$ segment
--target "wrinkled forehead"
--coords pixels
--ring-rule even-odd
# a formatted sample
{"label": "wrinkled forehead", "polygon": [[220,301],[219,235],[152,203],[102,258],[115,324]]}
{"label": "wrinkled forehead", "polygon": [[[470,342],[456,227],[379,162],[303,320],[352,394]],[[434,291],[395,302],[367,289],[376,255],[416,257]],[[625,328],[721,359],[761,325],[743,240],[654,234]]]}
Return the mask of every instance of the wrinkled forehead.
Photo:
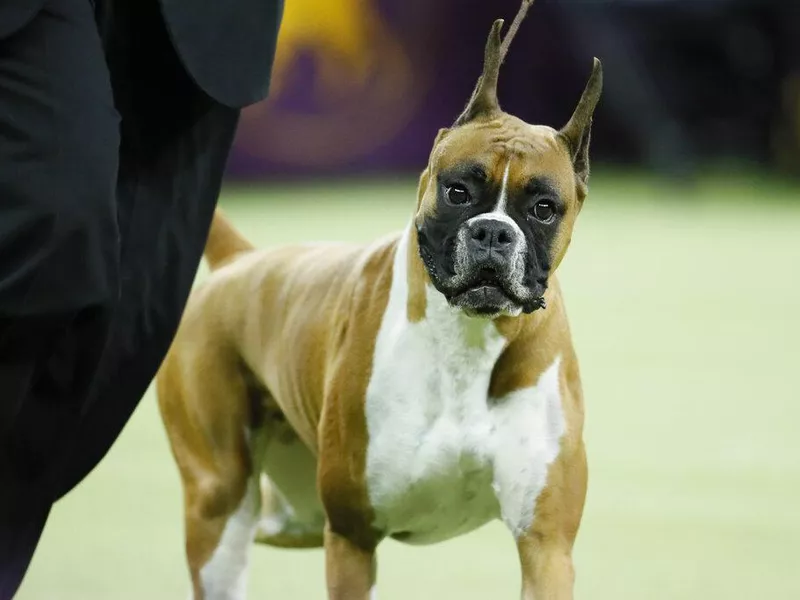
{"label": "wrinkled forehead", "polygon": [[571,159],[565,145],[558,139],[556,130],[546,126],[529,124],[508,114],[501,118],[486,122],[471,123],[453,130],[440,143],[431,161],[435,177],[468,177],[482,179],[489,185],[503,186],[510,191],[528,189],[535,182],[547,182],[566,203],[575,201],[575,177]]}

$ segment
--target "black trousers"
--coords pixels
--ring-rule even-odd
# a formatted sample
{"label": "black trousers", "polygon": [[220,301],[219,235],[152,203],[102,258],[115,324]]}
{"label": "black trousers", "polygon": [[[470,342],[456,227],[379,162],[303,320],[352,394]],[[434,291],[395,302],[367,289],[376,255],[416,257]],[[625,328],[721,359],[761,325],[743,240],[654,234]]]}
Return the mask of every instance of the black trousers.
{"label": "black trousers", "polygon": [[33,18],[0,40],[0,600],[12,597],[26,570],[52,503],[78,483],[105,455],[149,385],[175,333],[202,251],[240,112],[209,99],[190,79],[172,48],[155,0],[47,0]]}

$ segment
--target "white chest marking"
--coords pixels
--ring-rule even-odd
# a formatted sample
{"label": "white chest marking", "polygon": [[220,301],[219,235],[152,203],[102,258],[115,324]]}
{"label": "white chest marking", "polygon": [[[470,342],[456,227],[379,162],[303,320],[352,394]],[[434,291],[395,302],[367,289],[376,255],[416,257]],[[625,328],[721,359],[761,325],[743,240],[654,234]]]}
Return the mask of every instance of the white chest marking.
{"label": "white chest marking", "polygon": [[564,426],[559,384],[559,358],[542,374],[535,386],[514,392],[502,398],[487,397],[492,370],[506,343],[490,321],[468,318],[451,308],[436,290],[428,290],[426,318],[419,323],[408,323],[406,309],[407,287],[407,232],[397,248],[390,296],[376,342],[372,375],[367,391],[366,415],[369,438],[366,479],[371,503],[376,512],[376,527],[409,543],[432,543],[466,533],[496,518],[502,518],[516,536],[531,526],[536,499],[546,483],[548,466],[557,457]]}

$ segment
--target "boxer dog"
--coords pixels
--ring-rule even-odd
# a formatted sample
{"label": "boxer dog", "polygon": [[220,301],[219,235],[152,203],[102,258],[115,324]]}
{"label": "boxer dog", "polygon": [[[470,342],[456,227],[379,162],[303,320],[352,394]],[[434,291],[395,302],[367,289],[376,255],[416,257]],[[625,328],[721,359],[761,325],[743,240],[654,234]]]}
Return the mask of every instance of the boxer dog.
{"label": "boxer dog", "polygon": [[452,126],[439,131],[419,183],[415,212],[402,232],[367,245],[309,243],[256,251],[218,211],[212,224],[205,255],[213,273],[192,293],[178,333],[157,377],[158,403],[183,483],[187,556],[195,599],[244,599],[248,553],[254,542],[287,548],[325,547],[328,598],[338,600],[375,598],[376,548],[385,537],[411,544],[431,544],[465,534],[495,519],[503,520],[517,544],[523,599],[565,600],[573,597],[572,551],[584,505],[588,472],[582,435],[584,412],[579,372],[561,293],[554,274],[569,246],[574,223],[587,194],[591,119],[603,83],[598,60],[573,115],[561,130],[530,124],[500,110],[496,94],[498,71],[521,15],[501,41],[502,19],[493,24],[485,50],[483,72],[465,109]]}

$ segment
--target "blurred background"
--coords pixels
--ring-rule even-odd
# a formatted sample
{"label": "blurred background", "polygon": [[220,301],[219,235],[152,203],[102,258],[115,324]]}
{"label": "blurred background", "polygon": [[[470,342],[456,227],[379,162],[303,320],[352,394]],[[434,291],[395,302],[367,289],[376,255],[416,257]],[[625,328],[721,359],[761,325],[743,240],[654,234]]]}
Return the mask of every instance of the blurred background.
{"label": "blurred background", "polygon": [[[594,123],[593,160],[646,168],[664,175],[693,176],[709,161],[738,161],[796,175],[800,170],[800,4],[792,0],[539,0],[504,63],[499,92],[503,108],[529,121],[559,125],[567,120],[588,76],[593,56],[601,57],[606,67],[606,89]],[[480,70],[487,27],[499,14],[511,23],[518,0],[470,1],[454,0],[287,0],[270,100],[246,110],[230,169],[231,177],[259,181],[265,178],[415,174],[425,163],[437,128],[449,125],[466,102]]]}
{"label": "blurred background", "polygon": [[[532,122],[561,127],[572,113],[596,55],[604,61],[606,86],[593,123],[591,191],[560,274],[585,385],[590,481],[586,510],[576,549],[577,599],[800,599],[800,435],[800,390],[796,379],[800,350],[800,1],[790,0],[536,0],[501,70],[499,95],[502,108]],[[438,128],[450,125],[465,104],[480,71],[484,41],[493,18],[513,19],[518,0],[287,0],[270,98],[244,112],[221,202],[236,223],[259,246],[302,240],[368,240],[406,225],[414,208],[416,183]],[[19,599],[186,598],[189,587],[183,556],[181,494],[177,474],[151,391],[108,457],[78,489],[56,505]],[[518,598],[519,570],[513,542],[500,525],[491,525],[468,536],[430,548],[408,548],[388,542],[380,549],[379,598]],[[319,551],[278,551],[257,547],[251,555],[251,598],[323,599],[323,558]]]}

